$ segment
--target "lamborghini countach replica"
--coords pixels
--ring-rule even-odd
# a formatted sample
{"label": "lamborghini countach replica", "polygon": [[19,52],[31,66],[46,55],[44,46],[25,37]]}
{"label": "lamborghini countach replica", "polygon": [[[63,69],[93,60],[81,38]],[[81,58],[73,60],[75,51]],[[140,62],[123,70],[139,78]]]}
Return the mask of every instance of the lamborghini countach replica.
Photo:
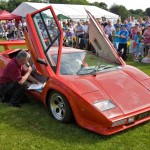
{"label": "lamborghini countach replica", "polygon": [[[47,79],[46,83],[42,90],[28,90],[27,92],[35,96],[37,100],[39,100],[46,106],[47,106],[52,116],[61,123],[68,123],[75,119],[78,125],[89,130],[105,135],[109,135],[133,127],[146,121],[150,120],[150,77],[141,71],[131,66],[127,65],[117,53],[113,46],[91,13],[87,11],[90,20],[89,33],[89,39],[96,51],[96,55],[89,51],[77,49],[70,47],[63,47],[63,31],[59,22],[51,6],[50,6],[26,15],[27,28],[24,29],[24,32],[28,49],[32,57],[32,62],[39,74]],[[0,53],[0,74],[6,65],[17,53],[19,49],[14,50],[7,50]],[[49,21],[45,18],[45,14],[49,17]]]}

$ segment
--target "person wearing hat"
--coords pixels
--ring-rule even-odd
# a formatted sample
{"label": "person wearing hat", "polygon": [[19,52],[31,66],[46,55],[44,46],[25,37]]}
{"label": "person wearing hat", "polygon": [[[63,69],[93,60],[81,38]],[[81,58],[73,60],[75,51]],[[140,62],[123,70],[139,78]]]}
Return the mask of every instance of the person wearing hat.
{"label": "person wearing hat", "polygon": [[[121,30],[119,35],[120,39],[118,48],[118,52],[121,57],[125,60],[126,60],[127,56],[126,57],[127,47],[127,43],[129,34],[128,30],[127,30],[125,25],[122,25],[122,30]],[[123,48],[123,54],[121,51]]]}

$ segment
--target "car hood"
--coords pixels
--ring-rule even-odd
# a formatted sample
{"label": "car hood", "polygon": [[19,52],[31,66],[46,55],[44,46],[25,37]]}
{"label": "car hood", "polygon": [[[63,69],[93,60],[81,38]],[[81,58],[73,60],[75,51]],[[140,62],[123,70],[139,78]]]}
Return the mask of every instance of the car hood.
{"label": "car hood", "polygon": [[72,88],[74,88],[76,92],[77,91],[80,96],[81,94],[84,98],[85,97],[91,93],[90,96],[92,97],[87,96],[87,101],[92,104],[98,100],[100,101],[102,100],[109,99],[115,103],[122,111],[125,114],[130,113],[134,111],[136,111],[140,109],[143,109],[150,106],[150,91],[145,87],[126,73],[125,72],[120,70],[120,71],[104,73],[96,76],[91,76],[93,75],[86,77],[81,77],[77,78],[74,80],[72,80]]}

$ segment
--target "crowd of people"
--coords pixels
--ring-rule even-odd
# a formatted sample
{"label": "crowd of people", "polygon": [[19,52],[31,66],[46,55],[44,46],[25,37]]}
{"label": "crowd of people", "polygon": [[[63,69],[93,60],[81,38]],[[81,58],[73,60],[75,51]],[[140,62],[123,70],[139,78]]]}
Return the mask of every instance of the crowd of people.
{"label": "crowd of people", "polygon": [[[132,54],[135,61],[139,61],[140,57],[144,57],[148,55],[149,57],[149,64],[150,62],[150,19],[148,16],[144,22],[140,17],[136,22],[132,16],[121,22],[118,18],[117,23],[113,24],[110,20],[106,20],[103,16],[98,22],[101,27],[110,41],[111,41],[119,55],[126,61],[127,55],[127,49]],[[24,96],[24,92],[27,85],[22,85],[28,80],[38,84],[39,82],[32,73],[31,75],[32,69],[30,66],[23,69],[22,66],[26,65],[30,58],[30,54],[22,50],[17,54],[16,58],[13,58],[8,64],[4,70],[2,75],[0,79],[0,96],[2,102],[9,102],[10,105],[16,107],[20,107],[21,104],[26,102]],[[67,22],[62,22],[62,26],[64,33],[64,46],[70,46],[82,49],[93,50],[92,45],[90,47],[89,34],[89,29],[90,21],[80,21],[76,22],[72,20],[68,20]],[[26,25],[25,21],[19,21],[18,24],[13,20],[12,21],[0,22],[0,33],[1,37],[8,39],[6,40],[17,39],[24,39],[23,30],[23,26],[27,26]],[[45,40],[47,38],[47,34],[50,33],[49,38],[51,35],[51,40],[55,39],[58,35],[58,31],[56,25],[56,23],[51,20],[48,21],[47,32],[44,26],[39,19],[38,25],[41,33]],[[130,43],[130,45],[127,44]]]}
{"label": "crowd of people", "polygon": [[[131,53],[133,56],[133,60],[135,61],[139,61],[142,57],[147,56],[149,48],[150,42],[150,17],[147,16],[145,20],[141,18],[135,20],[134,17],[129,17],[125,20],[122,23],[120,19],[119,18],[115,24],[111,21],[110,20],[103,17],[102,18],[97,20],[102,28],[109,39],[113,44],[119,55],[125,60],[126,60],[127,56],[127,52]],[[60,22],[62,26],[64,33],[64,46],[69,46],[88,50],[95,51],[89,40],[89,26],[90,22],[88,20],[84,21],[80,21],[76,22],[75,20],[69,19],[70,20]],[[21,27],[26,26],[26,23],[24,19],[21,21],[15,22],[15,20],[3,22],[0,21],[0,36],[7,39],[8,40],[17,40],[24,39],[23,28]],[[47,20],[50,27],[56,25],[51,20]],[[42,30],[42,25],[40,21],[40,19],[38,23],[41,27],[42,32],[41,30],[43,36],[48,36],[44,34],[44,30]],[[50,33],[52,32],[51,29],[48,29]],[[55,29],[55,27],[52,28]]]}
{"label": "crowd of people", "polygon": [[[99,24],[103,29],[105,33],[113,44],[116,49],[125,61],[127,57],[127,51],[131,53],[133,56],[133,60],[135,61],[139,61],[142,57],[147,56],[149,48],[150,42],[150,18],[148,17],[147,16],[145,21],[141,18],[135,20],[134,17],[129,17],[121,23],[120,19],[117,20],[117,23],[113,24],[112,21],[108,20],[104,17],[102,17],[101,20],[98,20]],[[75,22],[71,20],[66,21],[68,22],[63,22],[62,24],[64,31],[64,43],[67,47],[72,45],[78,47],[82,49],[84,48],[88,50],[93,49],[91,45],[90,45],[88,28],[89,30],[89,21],[82,21],[84,22],[79,21],[76,25]]]}
{"label": "crowd of people", "polygon": [[0,21],[0,37],[5,38],[7,40],[19,40],[24,39],[23,28],[21,27],[25,26],[26,23],[24,19],[22,21],[20,20],[17,22],[14,20]]}
{"label": "crowd of people", "polygon": [[[146,56],[148,53],[150,41],[150,19],[148,16],[144,22],[142,19],[143,18],[140,18],[135,21],[136,20],[132,17],[129,17],[121,23],[119,19],[118,19],[116,24],[112,25],[110,24],[108,20],[108,24],[104,27],[104,32],[109,35],[107,36],[112,38],[110,39],[114,44],[114,45],[117,50],[122,56],[122,57],[125,61],[126,57],[127,50],[129,50],[129,51],[133,56],[134,61],[139,61],[141,58],[142,57]],[[108,33],[108,31],[110,31],[109,34]],[[122,50],[123,48],[123,52]]]}
{"label": "crowd of people", "polygon": [[88,49],[89,43],[89,30],[88,32],[89,26],[89,21],[78,21],[77,23],[72,20],[68,20],[68,22],[63,22],[62,25],[64,32],[64,45],[67,46],[73,46],[77,48],[84,49],[82,48]]}

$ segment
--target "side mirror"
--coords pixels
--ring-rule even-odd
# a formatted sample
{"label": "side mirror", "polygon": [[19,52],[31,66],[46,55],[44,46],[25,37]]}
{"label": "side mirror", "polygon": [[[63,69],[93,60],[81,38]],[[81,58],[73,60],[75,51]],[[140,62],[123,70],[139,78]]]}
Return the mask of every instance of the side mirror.
{"label": "side mirror", "polygon": [[46,66],[48,65],[46,61],[47,60],[41,59],[43,58],[38,58],[36,61],[37,63],[42,64]]}

